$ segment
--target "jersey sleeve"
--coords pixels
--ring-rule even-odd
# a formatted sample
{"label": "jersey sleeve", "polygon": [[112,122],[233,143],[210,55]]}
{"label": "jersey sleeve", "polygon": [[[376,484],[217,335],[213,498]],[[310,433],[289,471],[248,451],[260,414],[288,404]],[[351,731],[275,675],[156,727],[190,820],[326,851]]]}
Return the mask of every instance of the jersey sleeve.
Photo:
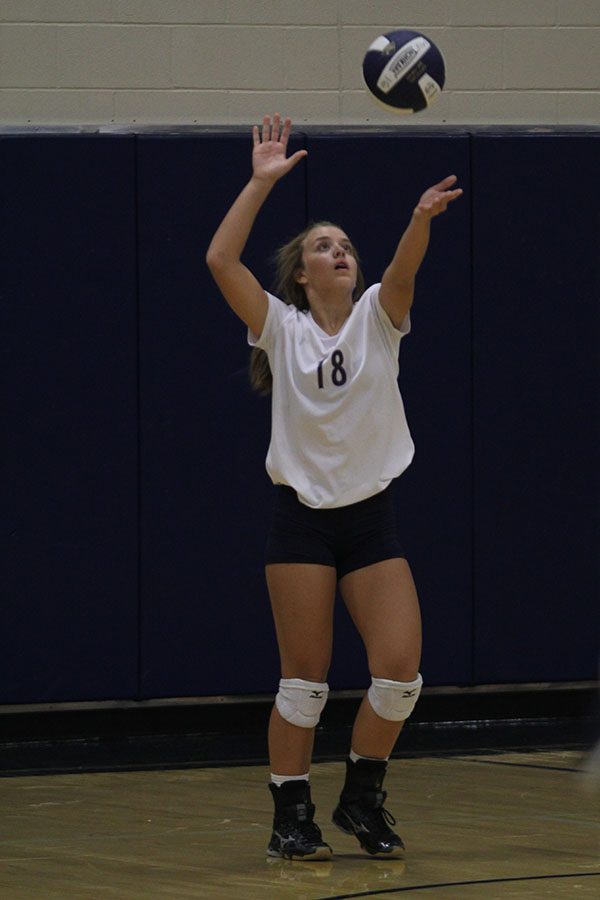
{"label": "jersey sleeve", "polygon": [[294,313],[294,308],[285,303],[281,300],[270,293],[266,292],[268,303],[268,310],[266,320],[260,336],[258,338],[249,327],[247,337],[249,346],[258,348],[268,352],[272,345],[275,336],[285,318]]}
{"label": "jersey sleeve", "polygon": [[402,338],[409,334],[411,327],[410,313],[408,311],[398,329],[393,323],[389,316],[382,306],[379,299],[379,293],[380,283],[372,286],[369,290],[373,292],[371,295],[371,304],[383,326],[390,334],[394,340],[399,342]]}
{"label": "jersey sleeve", "polygon": [[408,312],[402,322],[400,328],[396,328],[388,314],[383,308],[379,300],[379,292],[380,284],[376,284],[368,288],[360,302],[366,302],[369,308],[369,316],[375,325],[375,329],[383,342],[389,356],[397,364],[401,340],[410,332],[411,326],[410,316]]}

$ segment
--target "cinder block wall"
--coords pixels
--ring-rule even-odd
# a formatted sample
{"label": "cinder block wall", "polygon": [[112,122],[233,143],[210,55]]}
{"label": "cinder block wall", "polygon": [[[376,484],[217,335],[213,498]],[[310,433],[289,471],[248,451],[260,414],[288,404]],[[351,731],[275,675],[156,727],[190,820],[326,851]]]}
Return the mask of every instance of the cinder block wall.
{"label": "cinder block wall", "polygon": [[[12,0],[0,0],[0,124],[121,125],[250,123],[274,109],[290,114],[298,123],[431,125],[436,124],[600,124],[600,0]],[[403,26],[427,32],[443,51],[447,65],[446,93],[431,109],[415,117],[396,117],[372,102],[362,86],[361,63],[366,48],[379,33]]]}

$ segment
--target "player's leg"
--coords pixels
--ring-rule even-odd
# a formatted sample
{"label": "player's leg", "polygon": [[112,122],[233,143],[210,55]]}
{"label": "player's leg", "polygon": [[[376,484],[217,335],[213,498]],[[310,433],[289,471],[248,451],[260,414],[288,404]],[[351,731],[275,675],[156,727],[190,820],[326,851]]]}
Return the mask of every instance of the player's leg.
{"label": "player's leg", "polygon": [[374,855],[399,855],[403,846],[401,840],[388,826],[394,822],[383,806],[386,796],[382,786],[388,759],[406,718],[410,715],[420,691],[421,679],[418,673],[421,649],[421,623],[417,594],[409,567],[405,559],[391,558],[351,571],[340,580],[340,591],[365,644],[372,678],[372,684],[359,709],[353,728],[351,754],[347,762],[346,780],[338,807],[334,814],[334,821],[342,830],[356,834],[364,849]]}
{"label": "player's leg", "polygon": [[314,809],[310,795],[309,774],[316,725],[326,701],[328,688],[326,682],[331,657],[333,612],[336,584],[336,571],[332,566],[301,563],[277,563],[266,566],[267,580],[281,661],[281,681],[269,725],[269,752],[271,771],[270,789],[275,803],[273,833],[268,851],[269,855],[298,859],[323,859],[331,857],[331,848],[323,842],[319,828],[313,821]]}
{"label": "player's leg", "polygon": [[[281,774],[298,775],[306,773],[310,764],[315,726],[309,724],[311,715],[318,716],[320,703],[325,699],[325,684],[331,659],[333,608],[336,585],[336,572],[332,566],[290,563],[269,565],[265,568],[280,656],[282,681],[299,680],[316,686],[304,699],[301,692],[294,698],[292,690],[287,702],[279,698],[273,709],[269,732],[269,748],[272,771]],[[301,710],[294,715],[294,705],[301,707],[304,702],[308,704],[303,725],[297,724],[303,714]]]}
{"label": "player's leg", "polygon": [[[417,591],[406,559],[395,558],[382,561],[349,573],[339,582],[342,596],[365,645],[371,675],[375,679],[410,685],[418,678],[421,649],[421,621]],[[371,691],[364,699],[355,722],[352,738],[352,748],[362,756],[384,758],[389,756],[405,720],[384,716],[386,701],[377,702],[377,692]],[[414,697],[406,697],[409,712]],[[373,700],[380,710],[379,715],[373,707]],[[415,688],[407,687],[405,692],[411,693]],[[393,689],[390,684],[390,692],[393,699]]]}

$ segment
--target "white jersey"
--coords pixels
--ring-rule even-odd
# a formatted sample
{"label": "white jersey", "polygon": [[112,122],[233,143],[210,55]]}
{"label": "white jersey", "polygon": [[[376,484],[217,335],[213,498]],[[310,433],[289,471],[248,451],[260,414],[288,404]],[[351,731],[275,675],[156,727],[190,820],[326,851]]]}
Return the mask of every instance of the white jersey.
{"label": "white jersey", "polygon": [[267,352],[273,377],[271,439],[266,462],[267,471],[273,482],[294,487],[301,502],[312,508],[329,508],[345,506],[367,498],[381,491],[410,465],[414,450],[397,381],[399,370],[398,356],[401,339],[410,331],[410,317],[406,316],[400,329],[396,329],[379,302],[379,283],[365,290],[338,334],[330,336],[319,327],[309,312],[303,312],[268,293],[268,313],[260,339],[249,332],[248,343]]}

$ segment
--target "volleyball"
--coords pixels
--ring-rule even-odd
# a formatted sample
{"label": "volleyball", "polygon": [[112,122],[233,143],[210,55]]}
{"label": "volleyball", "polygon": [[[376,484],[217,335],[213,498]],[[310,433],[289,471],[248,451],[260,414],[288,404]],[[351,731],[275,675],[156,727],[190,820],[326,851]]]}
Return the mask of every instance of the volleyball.
{"label": "volleyball", "polygon": [[364,80],[371,96],[392,111],[403,113],[414,113],[424,110],[439,97],[445,83],[445,66],[443,57],[439,49],[430,38],[419,32],[406,30],[398,30],[381,35],[372,42],[365,54],[362,67]]}

